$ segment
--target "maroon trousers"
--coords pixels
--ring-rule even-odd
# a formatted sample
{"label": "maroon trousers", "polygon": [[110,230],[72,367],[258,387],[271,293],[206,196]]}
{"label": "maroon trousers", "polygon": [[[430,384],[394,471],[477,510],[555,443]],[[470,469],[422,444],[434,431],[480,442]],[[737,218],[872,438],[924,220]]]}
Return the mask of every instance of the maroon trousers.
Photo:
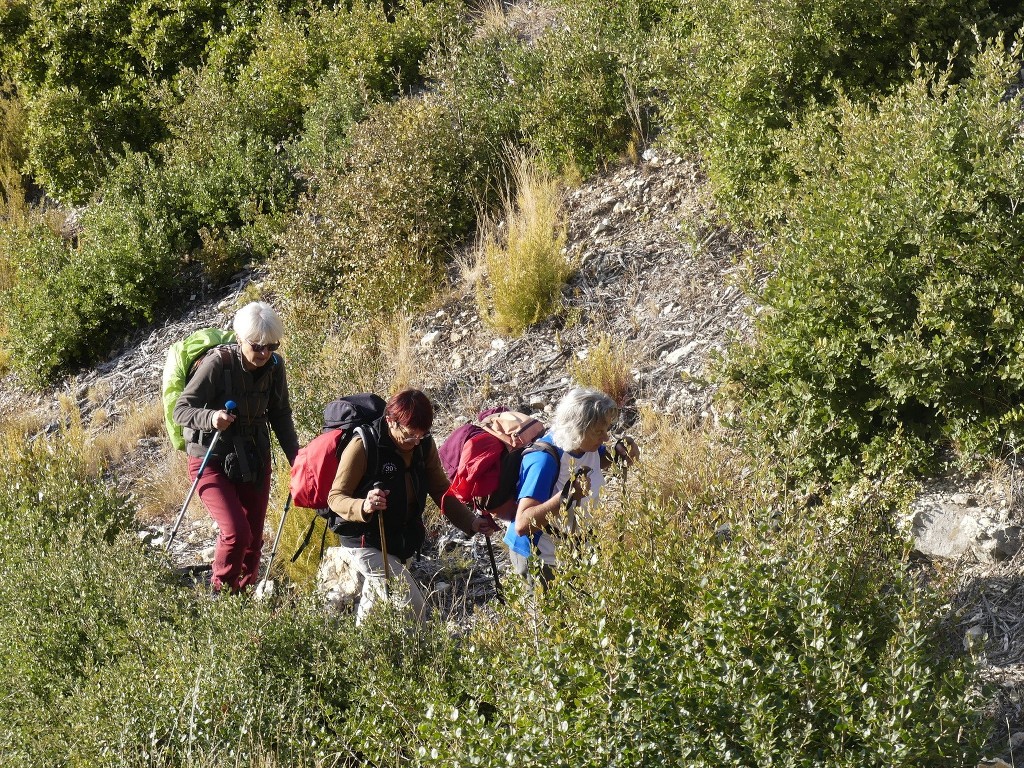
{"label": "maroon trousers", "polygon": [[[214,590],[219,592],[225,586],[233,593],[258,582],[265,520],[268,506],[271,481],[270,461],[265,464],[262,479],[254,483],[234,483],[224,474],[219,459],[211,458],[195,491],[220,530],[215,546],[211,583]],[[202,463],[202,458],[188,457],[189,474],[194,479]]]}

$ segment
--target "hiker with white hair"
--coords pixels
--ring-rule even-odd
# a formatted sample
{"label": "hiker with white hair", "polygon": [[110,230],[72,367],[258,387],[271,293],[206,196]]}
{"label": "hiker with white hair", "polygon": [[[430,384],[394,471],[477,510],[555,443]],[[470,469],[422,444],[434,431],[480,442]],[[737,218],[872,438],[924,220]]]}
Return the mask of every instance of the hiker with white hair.
{"label": "hiker with white hair", "polygon": [[619,440],[610,448],[605,446],[611,429],[618,419],[619,409],[614,400],[601,391],[579,387],[571,390],[558,403],[549,431],[524,453],[519,474],[516,517],[505,538],[514,570],[521,576],[528,577],[530,559],[535,556],[539,561],[541,584],[546,585],[553,577],[557,566],[556,547],[559,537],[578,533],[585,518],[597,503],[604,480],[602,472],[615,461],[633,463],[639,456],[637,445],[630,436]]}
{"label": "hiker with white hair", "polygon": [[[271,482],[271,429],[289,462],[293,463],[299,447],[289,399],[283,359],[276,353],[283,335],[283,322],[269,303],[251,302],[236,313],[233,324],[237,342],[212,349],[203,358],[177,400],[173,413],[174,421],[183,426],[191,478],[199,477],[195,490],[219,529],[213,559],[211,586],[216,594],[226,588],[233,594],[257,582]],[[228,411],[227,401],[234,401],[237,407]],[[215,434],[222,435],[210,449]]]}

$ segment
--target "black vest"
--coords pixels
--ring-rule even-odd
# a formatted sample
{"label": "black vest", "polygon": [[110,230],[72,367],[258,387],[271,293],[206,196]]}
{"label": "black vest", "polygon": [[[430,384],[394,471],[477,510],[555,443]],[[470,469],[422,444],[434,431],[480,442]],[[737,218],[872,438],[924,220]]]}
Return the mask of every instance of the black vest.
{"label": "black vest", "polygon": [[[387,553],[401,560],[409,559],[421,546],[426,534],[423,518],[427,495],[425,460],[430,438],[426,438],[414,449],[411,465],[406,467],[405,462],[391,438],[385,419],[381,418],[367,430],[377,441],[377,467],[369,466],[369,450],[367,473],[356,492],[357,496],[364,497],[376,482],[382,483],[384,490],[389,491],[387,509],[383,511]],[[337,516],[331,527],[340,536],[342,545],[349,547],[368,547],[380,549],[380,528],[375,514],[368,523],[343,520]],[[410,505],[406,480],[406,473],[411,475],[413,498]]]}

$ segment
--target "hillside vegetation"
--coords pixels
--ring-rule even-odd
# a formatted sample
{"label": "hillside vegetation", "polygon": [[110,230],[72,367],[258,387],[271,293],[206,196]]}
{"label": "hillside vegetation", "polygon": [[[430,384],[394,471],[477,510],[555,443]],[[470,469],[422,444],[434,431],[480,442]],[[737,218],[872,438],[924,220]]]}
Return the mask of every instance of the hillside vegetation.
{"label": "hillside vegetation", "polygon": [[[8,766],[677,765],[974,766],[991,729],[974,660],[947,647],[947,584],[910,571],[898,516],[916,474],[1016,452],[1024,387],[1024,284],[1019,275],[1023,178],[1020,6],[999,0],[758,2],[750,0],[558,0],[532,5],[221,0],[9,0],[0,12],[0,360],[24,384],[42,388],[103,357],[128,334],[250,266],[260,277],[243,298],[269,298],[286,318],[290,386],[301,432],[317,432],[324,393],[379,389],[416,379],[403,365],[410,316],[433,305],[458,267],[475,278],[479,316],[507,335],[553,317],[555,325],[581,322],[559,293],[575,266],[558,213],[558,194],[599,169],[634,161],[652,142],[699,161],[708,176],[718,220],[751,242],[745,287],[759,307],[753,340],[728,349],[718,368],[720,428],[643,411],[636,425],[648,457],[551,591],[538,599],[510,583],[508,606],[488,606],[491,620],[454,635],[438,624],[413,632],[388,615],[357,631],[349,617],[326,619],[313,597],[214,601],[178,586],[163,561],[138,544],[131,505],[111,487],[108,464],[90,461],[81,422],[45,435],[29,422],[7,419],[0,454],[9,473],[0,498],[0,755]],[[565,372],[630,397],[621,342],[603,337]]]}

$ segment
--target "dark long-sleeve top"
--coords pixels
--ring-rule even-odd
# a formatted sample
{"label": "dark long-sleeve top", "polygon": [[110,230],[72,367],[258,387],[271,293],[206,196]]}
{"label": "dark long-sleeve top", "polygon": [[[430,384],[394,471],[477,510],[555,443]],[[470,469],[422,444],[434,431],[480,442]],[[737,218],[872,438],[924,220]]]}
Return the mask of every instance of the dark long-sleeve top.
{"label": "dark long-sleeve top", "polygon": [[[262,458],[268,458],[270,445],[267,425],[272,429],[289,463],[293,463],[299,447],[291,410],[283,359],[275,353],[263,367],[250,371],[243,369],[240,347],[234,344],[224,347],[230,354],[215,349],[207,353],[179,397],[173,412],[173,419],[184,428],[188,456],[204,457],[213,433],[213,417],[216,411],[224,409],[227,400],[234,400],[238,405],[236,421],[225,433],[225,437],[240,434],[254,439]],[[232,440],[220,439],[213,453],[222,457],[233,450]]]}

